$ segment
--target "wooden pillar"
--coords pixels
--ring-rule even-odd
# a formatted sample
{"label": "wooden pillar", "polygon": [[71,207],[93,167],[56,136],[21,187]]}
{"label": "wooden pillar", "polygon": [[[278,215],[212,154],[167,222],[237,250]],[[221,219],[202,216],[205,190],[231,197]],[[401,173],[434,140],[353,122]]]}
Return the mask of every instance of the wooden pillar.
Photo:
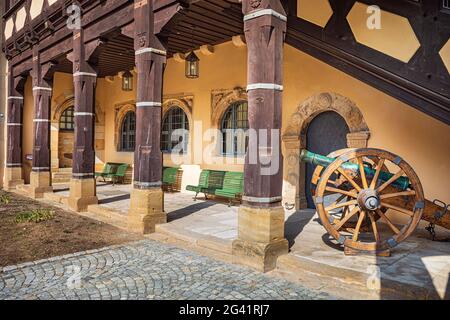
{"label": "wooden pillar", "polygon": [[22,138],[23,116],[24,94],[24,86],[26,78],[21,76],[14,78],[13,69],[10,65],[8,72],[8,87],[7,110],[7,143],[5,177],[4,186],[6,190],[13,190],[19,185],[23,185],[24,181],[22,175]]}
{"label": "wooden pillar", "polygon": [[52,72],[53,64],[49,63],[41,64],[40,55],[37,47],[33,47],[33,63],[32,76],[34,104],[33,135],[33,148],[32,171],[30,177],[30,182],[29,191],[31,196],[35,198],[41,198],[45,192],[52,192],[50,165],[50,122],[51,108],[52,86]]}
{"label": "wooden pillar", "polygon": [[166,48],[154,34],[154,25],[153,2],[145,0],[135,0],[134,12],[135,22],[135,55],[137,71],[136,128],[136,146],[134,160],[134,187],[131,194],[131,201],[129,213],[129,230],[144,233],[154,232],[156,224],[165,223],[167,218],[164,209],[164,195],[161,187],[162,183],[162,154],[160,148],[160,143],[162,108],[162,94],[163,74],[166,62]]}
{"label": "wooden pillar", "polygon": [[74,115],[75,127],[72,172],[72,178],[70,184],[69,206],[76,211],[86,211],[89,205],[98,203],[96,192],[95,169],[95,96],[97,74],[94,69],[88,62],[88,55],[86,53],[86,46],[84,42],[84,30],[75,30],[73,34],[73,52],[70,58],[73,63],[74,101],[75,106]]}
{"label": "wooden pillar", "polygon": [[247,265],[264,272],[275,268],[277,256],[288,252],[288,242],[284,237],[284,210],[281,204],[282,197],[282,165],[281,142],[280,136],[282,112],[283,70],[283,47],[286,28],[286,14],[279,0],[265,0],[259,1],[243,0],[244,28],[248,52],[248,87],[249,125],[250,129],[249,142],[249,148],[246,156],[243,204],[239,208],[238,229],[238,238],[233,243],[233,254],[235,262]]}

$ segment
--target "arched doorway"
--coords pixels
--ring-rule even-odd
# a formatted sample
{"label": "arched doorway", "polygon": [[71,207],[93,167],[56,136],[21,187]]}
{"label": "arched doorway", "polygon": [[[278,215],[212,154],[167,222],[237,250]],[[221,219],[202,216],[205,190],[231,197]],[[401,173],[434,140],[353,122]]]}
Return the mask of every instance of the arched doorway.
{"label": "arched doorway", "polygon": [[[320,140],[320,134],[314,133],[315,127],[324,127],[323,135],[331,134],[331,138],[324,137],[323,140],[329,142],[335,140],[335,127],[332,123],[339,120],[329,120],[331,124],[326,124],[328,117],[336,117],[333,113],[339,115],[344,121],[348,129],[343,147],[354,148],[366,148],[370,134],[369,129],[365,121],[362,113],[356,104],[346,97],[336,93],[329,92],[325,92],[310,97],[304,101],[299,105],[291,116],[282,138],[283,142],[284,169],[283,176],[284,180],[283,187],[283,204],[293,206],[297,209],[302,209],[307,208],[308,204],[307,197],[307,191],[310,188],[309,183],[306,187],[306,167],[304,163],[300,161],[300,154],[301,150],[308,147],[307,140],[308,130],[311,130],[310,135],[318,135]],[[336,146],[329,146],[323,149],[312,149],[321,153],[327,154],[329,150],[342,148],[342,140],[338,140]],[[344,127],[338,121],[338,127]],[[332,112],[332,115],[327,115],[328,112]],[[316,125],[311,123],[316,121]]]}
{"label": "arched doorway", "polygon": [[[309,151],[320,154],[326,155],[333,151],[340,149],[347,148],[347,136],[350,132],[349,128],[344,118],[334,111],[327,111],[320,114],[313,118],[307,129],[306,138],[306,147]],[[311,164],[306,164],[305,183],[305,189],[307,204],[308,208],[315,208],[315,206],[311,193],[310,185],[315,166]]]}

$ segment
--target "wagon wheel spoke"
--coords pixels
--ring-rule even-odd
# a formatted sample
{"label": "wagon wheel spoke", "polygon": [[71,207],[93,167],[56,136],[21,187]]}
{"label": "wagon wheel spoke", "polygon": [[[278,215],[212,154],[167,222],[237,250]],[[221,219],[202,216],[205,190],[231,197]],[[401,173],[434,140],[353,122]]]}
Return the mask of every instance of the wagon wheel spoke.
{"label": "wagon wheel spoke", "polygon": [[399,234],[400,232],[400,231],[390,220],[379,208],[376,212],[380,216],[382,220],[383,219],[394,232],[395,234]]}
{"label": "wagon wheel spoke", "polygon": [[387,181],[384,183],[379,187],[378,186],[377,192],[379,193],[385,189],[388,186],[394,182],[404,174],[404,171],[401,169]]}
{"label": "wagon wheel spoke", "polygon": [[325,208],[325,210],[329,212],[330,211],[334,209],[335,209],[352,205],[356,205],[357,204],[357,200],[351,200],[346,202],[333,204]]}
{"label": "wagon wheel spoke", "polygon": [[334,193],[340,193],[340,194],[348,196],[353,198],[357,198],[357,194],[358,193],[354,192],[354,189],[351,191],[342,190],[337,188],[330,187],[326,187],[326,189],[324,190]]}
{"label": "wagon wheel spoke", "polygon": [[397,206],[387,203],[383,201],[381,201],[381,206],[397,211],[405,214],[411,217],[414,215],[414,212]]}
{"label": "wagon wheel spoke", "polygon": [[340,166],[337,170],[341,173],[350,184],[359,192],[362,190],[360,186],[344,171]]}
{"label": "wagon wheel spoke", "polygon": [[376,184],[379,176],[381,172],[382,168],[384,164],[385,159],[383,158],[381,158],[378,163],[376,169],[376,171],[374,177],[373,177],[370,185],[370,189],[375,189]]}
{"label": "wagon wheel spoke", "polygon": [[375,240],[377,242],[379,242],[381,239],[377,226],[377,224],[374,216],[372,212],[368,212],[368,215],[371,222],[372,230],[374,234]]}
{"label": "wagon wheel spoke", "polygon": [[357,241],[358,239],[360,229],[363,221],[364,221],[365,215],[366,214],[365,211],[361,211],[361,213],[358,220],[357,224],[354,231],[353,237],[353,241]]}
{"label": "wagon wheel spoke", "polygon": [[359,167],[361,179],[362,181],[363,188],[366,189],[368,188],[368,184],[364,168],[364,164],[362,159],[363,158],[359,157],[357,159]]}
{"label": "wagon wheel spoke", "polygon": [[346,222],[352,217],[360,210],[358,206],[356,206],[343,218],[334,226],[337,232],[338,231],[339,231]]}
{"label": "wagon wheel spoke", "polygon": [[380,195],[380,199],[385,199],[397,197],[402,196],[413,196],[417,193],[413,190],[410,190],[406,191],[393,193],[389,193]]}

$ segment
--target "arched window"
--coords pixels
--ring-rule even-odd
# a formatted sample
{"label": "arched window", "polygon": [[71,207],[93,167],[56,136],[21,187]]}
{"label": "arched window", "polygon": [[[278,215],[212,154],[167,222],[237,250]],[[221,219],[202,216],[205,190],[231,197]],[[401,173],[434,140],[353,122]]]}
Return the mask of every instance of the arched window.
{"label": "arched window", "polygon": [[131,111],[128,111],[123,119],[123,120],[121,128],[121,151],[129,151],[133,152],[135,149],[136,121],[136,117],[135,112]]}
{"label": "arched window", "polygon": [[69,131],[73,131],[74,129],[74,107],[72,106],[64,110],[61,115],[60,120],[59,126],[60,130]]}
{"label": "arched window", "polygon": [[162,152],[170,152],[175,151],[178,153],[186,153],[189,139],[189,124],[187,116],[185,112],[179,107],[173,107],[165,114],[162,125],[161,148]]}
{"label": "arched window", "polygon": [[248,145],[248,136],[247,132],[249,128],[248,119],[248,105],[247,101],[239,101],[231,105],[224,114],[221,122],[222,142],[222,154],[229,155],[244,155]]}

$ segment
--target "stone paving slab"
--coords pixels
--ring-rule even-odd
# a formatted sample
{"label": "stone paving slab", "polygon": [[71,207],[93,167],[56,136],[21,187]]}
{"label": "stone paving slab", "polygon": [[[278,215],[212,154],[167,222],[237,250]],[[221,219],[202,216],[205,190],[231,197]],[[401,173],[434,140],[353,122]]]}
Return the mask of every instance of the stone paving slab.
{"label": "stone paving slab", "polygon": [[218,261],[175,247],[150,240],[144,240],[124,245],[118,245],[97,250],[88,251],[20,265],[7,267],[0,272],[0,299],[205,299],[209,300],[217,299],[335,299],[326,293],[305,288],[295,283],[261,274],[246,268]]}

